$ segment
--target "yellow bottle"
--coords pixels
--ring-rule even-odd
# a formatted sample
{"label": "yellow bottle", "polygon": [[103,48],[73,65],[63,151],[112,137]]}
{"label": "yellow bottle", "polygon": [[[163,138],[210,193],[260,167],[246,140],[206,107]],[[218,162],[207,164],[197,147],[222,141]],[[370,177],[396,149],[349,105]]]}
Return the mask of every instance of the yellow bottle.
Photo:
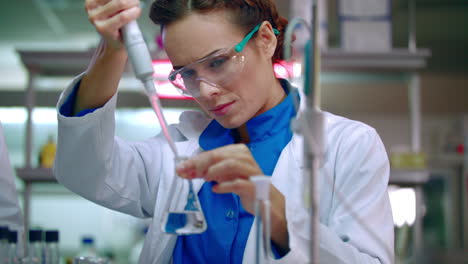
{"label": "yellow bottle", "polygon": [[39,162],[40,160],[40,167],[45,168],[52,168],[53,166],[54,161],[56,152],[56,145],[52,136],[49,136],[48,142],[41,148]]}

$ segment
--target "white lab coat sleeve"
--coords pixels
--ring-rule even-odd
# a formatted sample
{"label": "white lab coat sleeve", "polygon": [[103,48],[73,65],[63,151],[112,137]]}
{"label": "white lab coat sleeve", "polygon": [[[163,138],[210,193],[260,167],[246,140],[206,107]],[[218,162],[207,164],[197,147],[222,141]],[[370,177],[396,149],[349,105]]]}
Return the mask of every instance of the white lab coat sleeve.
{"label": "white lab coat sleeve", "polygon": [[[105,105],[82,117],[66,117],[58,113],[58,138],[56,158],[54,166],[54,173],[58,181],[72,191],[102,206],[138,217],[149,217],[153,216],[159,180],[158,173],[164,171],[162,161],[161,138],[157,137],[141,142],[127,142],[114,136],[115,124],[114,114],[116,105],[117,95],[114,95]],[[82,76],[78,76],[62,94],[57,106],[58,110]],[[157,172],[152,168],[161,168]]]}
{"label": "white lab coat sleeve", "polygon": [[23,229],[23,218],[21,210],[19,206],[18,198],[18,194],[16,188],[13,171],[10,162],[7,147],[4,136],[3,129],[0,122],[0,225],[4,225],[8,226],[12,230],[16,230],[21,233]]}
{"label": "white lab coat sleeve", "polygon": [[[375,130],[369,128],[365,132],[361,131],[350,132],[346,137],[341,137],[342,143],[336,150],[335,173],[331,178],[321,175],[319,181],[329,181],[321,183],[321,187],[328,186],[333,194],[332,206],[329,211],[328,223],[319,223],[319,263],[348,263],[359,264],[376,263],[389,264],[394,262],[393,245],[394,241],[393,228],[393,220],[387,190],[389,175],[389,167],[387,155],[383,145]],[[290,252],[273,263],[309,263],[310,243],[310,215],[297,200],[286,200],[286,214],[289,236]]]}

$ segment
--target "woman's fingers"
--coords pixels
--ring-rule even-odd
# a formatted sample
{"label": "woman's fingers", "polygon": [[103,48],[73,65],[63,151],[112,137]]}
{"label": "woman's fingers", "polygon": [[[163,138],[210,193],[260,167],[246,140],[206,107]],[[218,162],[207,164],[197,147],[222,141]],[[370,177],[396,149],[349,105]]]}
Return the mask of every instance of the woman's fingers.
{"label": "woman's fingers", "polygon": [[233,175],[243,176],[244,178],[252,175],[261,173],[261,170],[258,166],[248,148],[242,144],[235,144],[204,152],[178,165],[176,169],[179,176],[186,178],[204,178],[209,181],[216,180],[221,180],[225,177],[229,179]]}
{"label": "woman's fingers", "polygon": [[88,11],[97,7],[100,6],[104,5],[111,1],[112,0],[86,0],[85,3],[85,9]]}
{"label": "woman's fingers", "polygon": [[112,1],[106,3],[106,4],[98,6],[92,9],[89,9],[88,14],[88,16],[91,21],[95,21],[104,20],[109,18],[121,12],[134,7],[139,7],[139,1],[137,0],[114,0]]}
{"label": "woman's fingers", "polygon": [[113,40],[118,40],[120,35],[119,31],[123,26],[136,19],[137,19],[141,12],[141,9],[138,7],[132,7],[121,12],[115,15],[108,19],[104,20],[99,20],[95,21],[95,26],[98,31],[105,36],[109,36]]}
{"label": "woman's fingers", "polygon": [[254,198],[255,192],[255,186],[250,180],[246,179],[238,179],[231,181],[227,182],[219,183],[213,186],[212,190],[217,193],[235,193],[242,197],[244,197],[248,194]]}
{"label": "woman's fingers", "polygon": [[121,45],[120,29],[125,25],[132,21],[137,19],[141,13],[141,9],[139,5],[139,0],[86,0],[85,4],[85,8],[88,14],[88,17],[90,21],[95,27],[99,34],[113,46],[119,47]]}
{"label": "woman's fingers", "polygon": [[210,167],[204,175],[204,179],[207,181],[215,181],[219,183],[233,180],[237,178],[248,179],[250,176],[255,175],[262,174],[258,167],[256,163],[252,163],[250,160],[244,159],[234,159],[232,158],[223,160]]}
{"label": "woman's fingers", "polygon": [[219,183],[213,186],[212,189],[213,192],[222,194],[227,193],[235,193],[240,197],[242,205],[249,213],[254,214],[255,188],[255,186],[253,182],[247,179],[235,179],[237,180],[227,182]]}

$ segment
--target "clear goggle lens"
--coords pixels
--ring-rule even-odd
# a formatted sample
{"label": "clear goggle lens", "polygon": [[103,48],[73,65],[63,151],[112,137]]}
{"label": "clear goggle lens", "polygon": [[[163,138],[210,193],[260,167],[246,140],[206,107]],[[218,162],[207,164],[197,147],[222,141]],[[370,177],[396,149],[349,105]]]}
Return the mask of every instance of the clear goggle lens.
{"label": "clear goggle lens", "polygon": [[184,96],[196,97],[200,96],[200,82],[203,81],[210,85],[217,87],[222,87],[228,84],[238,77],[245,64],[245,56],[241,53],[235,52],[233,49],[227,52],[216,53],[208,57],[177,70],[173,70],[169,76],[169,79],[173,85],[177,87]]}

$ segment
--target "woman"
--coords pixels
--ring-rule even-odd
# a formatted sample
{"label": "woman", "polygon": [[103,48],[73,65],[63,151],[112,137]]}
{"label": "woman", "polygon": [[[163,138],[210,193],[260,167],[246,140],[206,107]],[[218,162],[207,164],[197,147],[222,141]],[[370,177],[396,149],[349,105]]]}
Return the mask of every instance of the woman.
{"label": "woman", "polygon": [[[271,195],[272,205],[272,237],[273,253],[278,263],[307,263],[309,217],[301,205],[302,145],[290,129],[290,119],[296,115],[293,100],[296,94],[287,81],[274,78],[273,63],[281,58],[284,31],[287,21],[279,16],[273,1],[261,0],[239,1],[192,0],[154,1],[149,17],[163,28],[165,49],[174,69],[169,78],[174,85],[194,98],[209,118],[200,113],[188,112],[182,114],[179,124],[170,128],[180,153],[192,158],[177,166],[177,174],[184,178],[195,178],[195,187],[208,223],[208,230],[202,234],[176,237],[162,232],[160,226],[165,209],[182,210],[188,189],[187,184],[174,174],[173,154],[161,135],[139,143],[129,143],[114,137],[114,115],[117,86],[128,57],[119,36],[119,28],[141,15],[138,0],[86,0],[86,8],[90,19],[104,40],[88,70],[76,79],[59,100],[59,138],[55,173],[60,182],[77,193],[104,206],[139,217],[153,217],[153,223],[148,233],[139,263],[233,263],[252,263],[254,249],[252,232],[254,188],[248,177],[261,174],[272,175]],[[320,172],[328,181],[320,181],[320,263],[390,263],[393,259],[393,226],[386,188],[388,180],[388,163],[383,145],[375,131],[363,124],[327,114],[327,155]],[[365,219],[366,227],[361,226],[336,196],[338,192],[346,198],[360,218]],[[175,193],[169,193],[170,186],[175,186]],[[372,237],[378,233],[378,242]]]}

